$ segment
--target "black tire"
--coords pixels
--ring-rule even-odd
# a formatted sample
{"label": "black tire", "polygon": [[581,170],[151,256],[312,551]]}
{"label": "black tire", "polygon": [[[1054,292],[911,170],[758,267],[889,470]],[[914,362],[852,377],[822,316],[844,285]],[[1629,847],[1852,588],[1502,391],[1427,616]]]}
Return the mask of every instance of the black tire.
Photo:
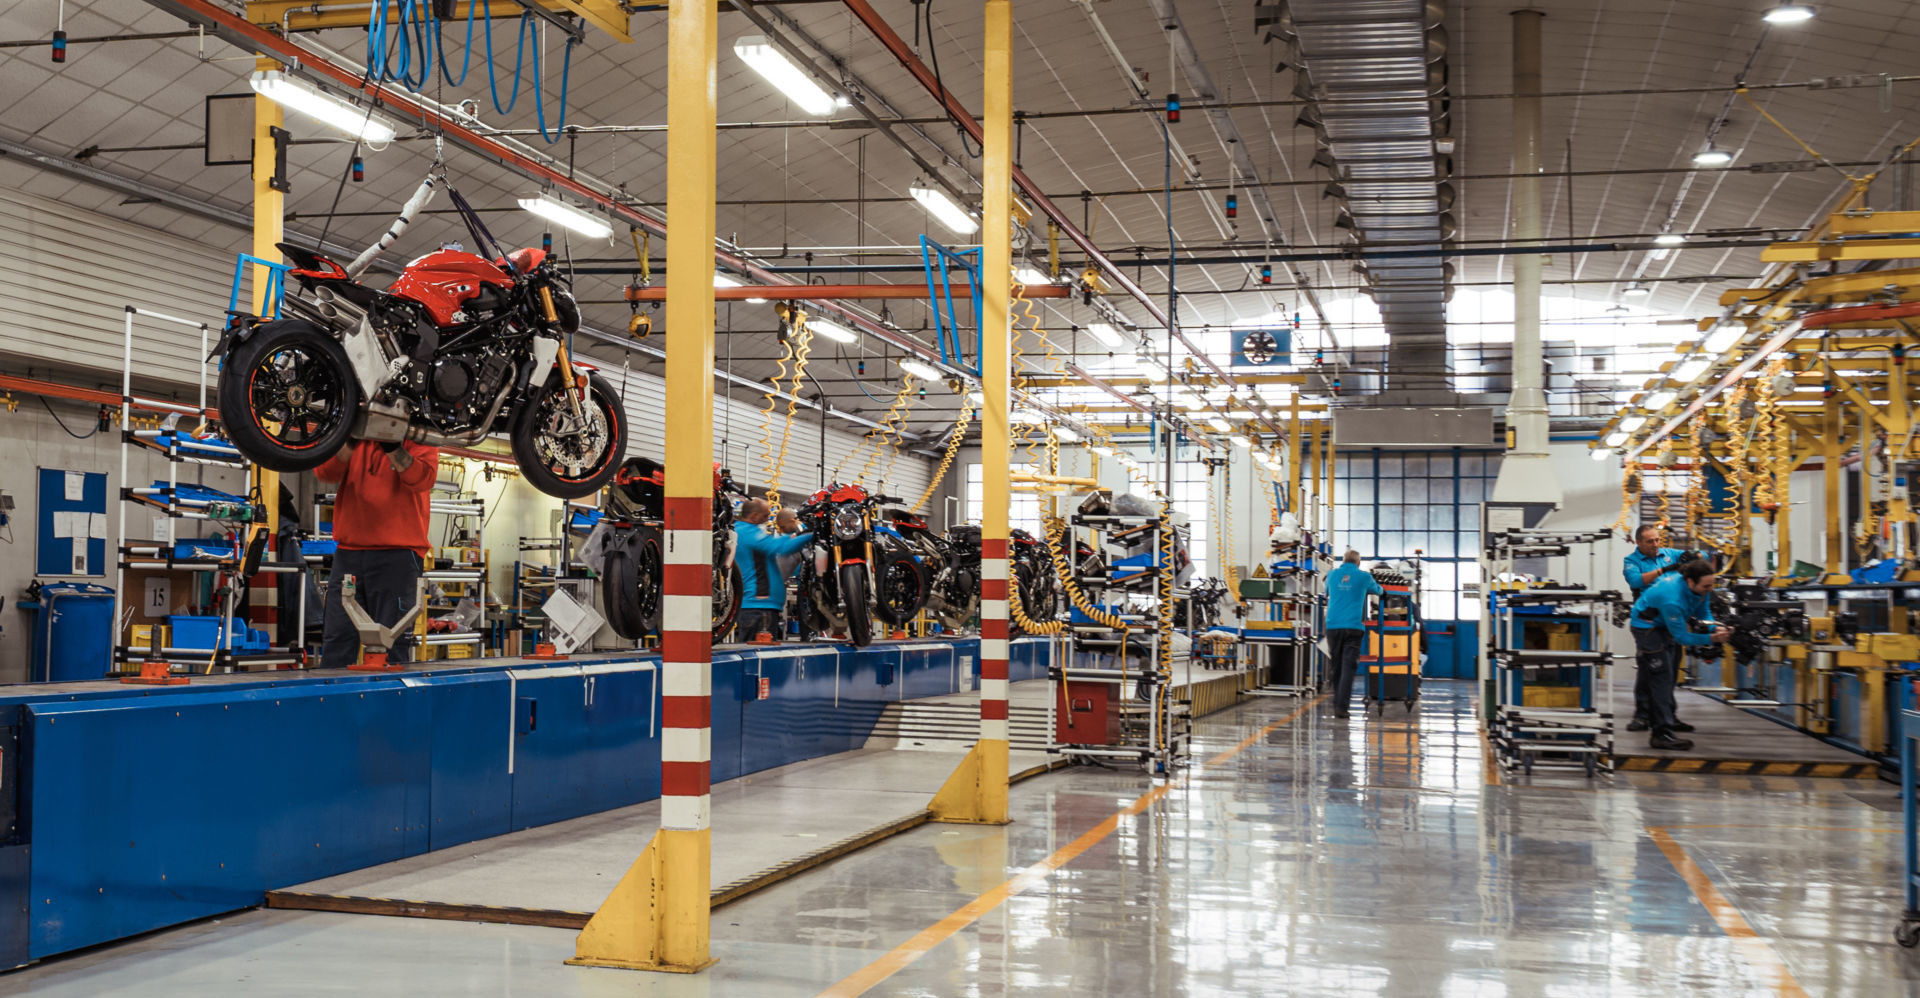
{"label": "black tire", "polygon": [[660,632],[663,605],[664,565],[660,536],[648,530],[635,546],[636,558],[636,588],[639,624],[645,634],[656,635]]}
{"label": "black tire", "polygon": [[743,580],[738,564],[728,566],[725,575],[715,571],[713,599],[713,622],[712,637],[715,642],[722,641],[733,628],[743,603]]}
{"label": "black tire", "polygon": [[512,450],[521,471],[529,483],[545,493],[565,500],[589,496],[611,482],[626,454],[628,430],[621,399],[609,383],[597,374],[589,374],[587,398],[581,403],[590,425],[580,446],[563,453],[556,432],[568,427],[573,420],[557,371],[525,399],[513,415],[509,434]]}
{"label": "black tire", "polygon": [[610,548],[606,554],[603,582],[606,591],[604,600],[609,626],[623,639],[636,640],[644,636],[645,630],[641,625],[636,589],[637,584],[635,562],[632,552],[627,546]]}
{"label": "black tire", "polygon": [[[360,399],[358,385],[343,346],[322,327],[299,319],[264,323],[225,356],[218,386],[218,404],[228,437],[244,457],[270,471],[288,473],[311,470],[335,455],[349,440]],[[307,417],[298,425],[290,419],[296,408]]]}
{"label": "black tire", "polygon": [[882,562],[876,589],[875,613],[884,623],[897,628],[911,621],[926,603],[931,587],[924,567],[910,557],[895,557]]}
{"label": "black tire", "polygon": [[840,566],[839,576],[841,594],[845,611],[849,638],[856,647],[867,647],[873,640],[872,615],[869,604],[869,574],[866,564],[849,564]]}

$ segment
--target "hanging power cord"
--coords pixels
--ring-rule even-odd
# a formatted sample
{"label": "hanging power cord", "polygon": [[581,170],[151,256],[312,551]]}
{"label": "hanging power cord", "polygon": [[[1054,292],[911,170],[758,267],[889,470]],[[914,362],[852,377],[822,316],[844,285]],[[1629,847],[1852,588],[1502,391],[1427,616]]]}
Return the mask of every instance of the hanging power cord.
{"label": "hanging power cord", "polygon": [[100,428],[97,424],[93,429],[84,434],[77,433],[71,430],[47,401],[44,396],[39,396],[41,403],[48,413],[65,433],[73,438],[84,440],[98,434]]}
{"label": "hanging power cord", "polygon": [[[858,481],[872,483],[871,476],[877,465],[882,449],[891,434],[896,432],[896,424],[904,415],[904,409],[909,405],[915,389],[914,378],[909,374],[903,374],[900,388],[877,426],[862,438],[862,444],[871,443],[871,449],[861,468]],[[856,447],[854,452],[849,452],[849,458],[861,448]],[[838,478],[839,469],[836,468],[834,478]]]}
{"label": "hanging power cord", "polygon": [[949,437],[941,462],[932,475],[926,489],[909,507],[909,513],[919,513],[939,486],[950,469],[965,439],[967,429],[974,415],[974,405],[970,398],[963,397],[962,408]]}
{"label": "hanging power cord", "polygon": [[1689,482],[1684,501],[1686,534],[1692,543],[1697,544],[1709,541],[1705,529],[1709,503],[1706,484],[1706,450],[1704,442],[1707,432],[1707,421],[1705,413],[1701,412],[1692,419],[1688,438]]}

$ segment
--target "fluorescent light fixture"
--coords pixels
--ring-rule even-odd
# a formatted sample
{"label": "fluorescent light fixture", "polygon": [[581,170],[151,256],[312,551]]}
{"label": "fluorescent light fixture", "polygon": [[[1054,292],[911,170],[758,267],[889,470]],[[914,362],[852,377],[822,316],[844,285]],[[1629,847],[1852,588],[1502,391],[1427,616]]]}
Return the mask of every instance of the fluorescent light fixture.
{"label": "fluorescent light fixture", "polygon": [[1696,153],[1692,158],[1693,165],[1703,167],[1724,167],[1730,164],[1734,158],[1733,153],[1710,146]]}
{"label": "fluorescent light fixture", "polygon": [[1111,324],[1104,322],[1089,323],[1085,328],[1097,341],[1110,347],[1119,345],[1122,338],[1120,332]]}
{"label": "fluorescent light fixture", "polygon": [[1629,285],[1622,290],[1621,294],[1626,297],[1639,297],[1649,295],[1652,289],[1640,283],[1636,282]]}
{"label": "fluorescent light fixture", "polygon": [[1605,437],[1604,442],[1608,447],[1618,447],[1625,443],[1629,438],[1629,433],[1617,431]]}
{"label": "fluorescent light fixture", "polygon": [[1208,425],[1220,433],[1227,433],[1231,432],[1232,427],[1226,420],[1218,416],[1213,416],[1208,419]]}
{"label": "fluorescent light fixture", "polygon": [[1723,353],[1734,345],[1744,334],[1744,330],[1736,325],[1724,325],[1712,330],[1702,343],[1704,351],[1710,354],[1718,354]]}
{"label": "fluorescent light fixture", "polygon": [[1202,400],[1189,391],[1179,391],[1172,394],[1171,401],[1188,411],[1196,411],[1204,408],[1205,404]]}
{"label": "fluorescent light fixture", "polygon": [[278,70],[253,72],[249,78],[249,86],[257,93],[287,108],[374,145],[390,142],[397,135],[397,126],[390,120]]}
{"label": "fluorescent light fixture", "polygon": [[1625,418],[1619,423],[1620,429],[1628,433],[1632,433],[1637,431],[1647,424],[1648,418],[1643,415],[1636,415]]}
{"label": "fluorescent light fixture", "polygon": [[944,380],[944,375],[937,369],[917,359],[906,358],[898,361],[898,365],[903,372],[926,381],[937,382]]}
{"label": "fluorescent light fixture", "polygon": [[966,393],[966,398],[976,406],[984,405],[984,394],[978,390],[973,390]]}
{"label": "fluorescent light fixture", "polygon": [[1591,458],[1596,461],[1605,461],[1613,454],[1610,448],[1596,448],[1591,453]]}
{"label": "fluorescent light fixture", "polygon": [[1064,424],[1060,424],[1053,427],[1054,435],[1061,441],[1071,443],[1080,441],[1080,435],[1070,427]]}
{"label": "fluorescent light fixture", "polygon": [[1649,411],[1656,411],[1664,408],[1675,399],[1675,391],[1660,391],[1648,397],[1645,406]]}
{"label": "fluorescent light fixture", "polygon": [[734,53],[807,114],[824,117],[848,102],[824,87],[810,74],[793,62],[763,35],[750,35],[739,38],[734,44]]}
{"label": "fluorescent light fixture", "polygon": [[1686,236],[1672,233],[1662,233],[1655,236],[1653,242],[1659,246],[1671,247],[1683,245],[1686,241]]}
{"label": "fluorescent light fixture", "polygon": [[1815,9],[1810,5],[1794,3],[1781,3],[1762,14],[1763,20],[1771,24],[1797,24],[1812,19],[1815,15]]}
{"label": "fluorescent light fixture", "polygon": [[543,193],[536,197],[518,199],[519,207],[572,231],[594,239],[605,239],[611,236],[613,227],[601,217],[573,206],[550,195]]}
{"label": "fluorescent light fixture", "polygon": [[1235,435],[1231,438],[1235,444],[1243,448],[1252,448],[1252,442],[1247,437],[1239,435]]}
{"label": "fluorescent light fixture", "polygon": [[910,194],[943,225],[957,234],[964,235],[978,231],[979,221],[953,200],[942,190],[917,180],[910,187]]}
{"label": "fluorescent light fixture", "polygon": [[1711,367],[1711,361],[1703,358],[1696,358],[1680,362],[1673,371],[1673,376],[1677,381],[1688,382],[1693,381]]}
{"label": "fluorescent light fixture", "polygon": [[1028,265],[1015,268],[1014,276],[1018,282],[1024,285],[1043,285],[1051,283],[1051,278],[1045,273],[1032,266]]}
{"label": "fluorescent light fixture", "polygon": [[823,319],[810,317],[807,322],[807,326],[816,334],[838,342],[851,344],[858,341],[858,334],[852,330],[833,322]]}
{"label": "fluorescent light fixture", "polygon": [[[716,271],[713,281],[713,285],[716,289],[723,288],[742,287],[747,286],[745,282],[728,274]],[[765,303],[768,299],[760,298],[747,298],[745,302],[758,304]]]}

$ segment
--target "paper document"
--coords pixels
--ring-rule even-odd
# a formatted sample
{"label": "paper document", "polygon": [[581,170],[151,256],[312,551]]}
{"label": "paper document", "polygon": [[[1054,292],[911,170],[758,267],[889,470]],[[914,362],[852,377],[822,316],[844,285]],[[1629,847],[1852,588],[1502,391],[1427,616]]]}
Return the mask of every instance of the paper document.
{"label": "paper document", "polygon": [[64,498],[68,501],[83,501],[85,492],[85,474],[77,472],[65,472],[64,477]]}

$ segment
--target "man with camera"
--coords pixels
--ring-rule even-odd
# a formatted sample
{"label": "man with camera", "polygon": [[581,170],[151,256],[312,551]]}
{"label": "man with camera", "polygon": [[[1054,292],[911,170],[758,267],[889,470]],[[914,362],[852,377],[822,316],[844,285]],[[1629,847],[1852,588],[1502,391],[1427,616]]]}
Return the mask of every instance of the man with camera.
{"label": "man with camera", "polygon": [[[1635,547],[1624,559],[1623,574],[1633,597],[1637,599],[1656,581],[1677,570],[1680,563],[1687,558],[1688,552],[1659,545],[1661,527],[1655,524],[1644,524],[1634,533]],[[1634,686],[1634,714],[1626,729],[1634,732],[1648,730],[1651,713],[1648,706],[1648,677],[1643,669],[1637,674]],[[1671,654],[1673,668],[1677,676],[1679,662],[1677,647]],[[1676,720],[1675,731],[1692,731],[1691,726]],[[1675,706],[1669,697],[1668,711],[1673,713]]]}
{"label": "man with camera", "polygon": [[[1673,693],[1680,647],[1726,643],[1732,635],[1729,629],[1712,621],[1710,594],[1718,577],[1711,563],[1697,558],[1683,562],[1647,587],[1633,605],[1631,627],[1636,648],[1638,669],[1647,686],[1651,748],[1682,751],[1692,748],[1693,743],[1679,734],[1684,731],[1674,714]],[[1707,629],[1696,629],[1695,621]]]}

